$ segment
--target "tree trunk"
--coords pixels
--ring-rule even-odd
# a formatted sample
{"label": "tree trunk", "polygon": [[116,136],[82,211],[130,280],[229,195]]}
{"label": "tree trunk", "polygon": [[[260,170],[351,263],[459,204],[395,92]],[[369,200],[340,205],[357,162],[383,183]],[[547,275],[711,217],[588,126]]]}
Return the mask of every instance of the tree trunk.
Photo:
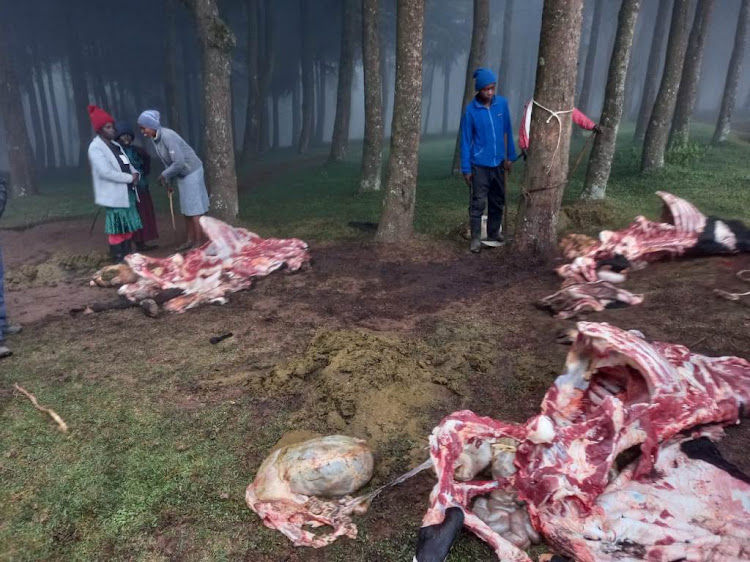
{"label": "tree trunk", "polygon": [[382,112],[384,123],[387,121],[389,109],[389,98],[392,91],[390,83],[390,69],[386,52],[387,43],[383,40],[381,52],[381,73],[382,95]]}
{"label": "tree trunk", "polygon": [[647,16],[644,4],[643,9],[640,10],[633,41],[633,45],[627,74],[625,90],[625,99],[623,111],[623,119],[628,120],[635,120],[637,116],[636,113],[637,89],[644,66],[642,63],[640,55],[640,49],[644,40],[645,19]]}
{"label": "tree trunk", "polygon": [[299,153],[304,153],[308,150],[312,134],[313,122],[314,85],[313,50],[312,38],[308,23],[310,21],[309,4],[308,0],[300,0],[301,25],[302,47],[301,59],[303,96],[302,109],[302,123],[298,146]]}
{"label": "tree trunk", "polygon": [[515,254],[527,256],[547,256],[555,252],[557,222],[564,189],[567,179],[571,124],[571,111],[574,107],[576,83],[576,58],[569,53],[577,53],[579,48],[583,0],[545,0],[543,11],[534,100],[549,110],[568,112],[559,115],[559,120],[550,118],[548,111],[538,106],[533,109],[530,135],[530,151],[527,163],[523,203],[519,211],[513,248]]}
{"label": "tree trunk", "polygon": [[679,88],[687,43],[691,1],[687,0],[675,0],[667,47],[665,65],[661,83],[654,105],[645,137],[642,156],[641,169],[644,173],[664,167],[664,154],[665,154],[669,131],[674,113],[678,89]]}
{"label": "tree trunk", "polygon": [[712,142],[714,144],[726,142],[731,129],[731,120],[736,101],[739,79],[742,73],[744,52],[747,40],[748,22],[750,18],[750,0],[742,0],[735,36],[734,46],[729,64],[719,116]]}
{"label": "tree trunk", "polygon": [[39,83],[42,118],[43,123],[45,123],[44,133],[45,144],[47,156],[47,168],[52,169],[57,167],[57,158],[54,137],[54,128],[50,103],[53,102],[49,93],[44,63],[39,61]]}
{"label": "tree trunk", "polygon": [[501,62],[498,74],[498,84],[497,89],[500,94],[507,98],[510,96],[510,79],[511,53],[513,29],[514,0],[504,0],[503,34],[502,41]]}
{"label": "tree trunk", "polygon": [[383,211],[376,235],[376,240],[382,243],[394,243],[407,241],[412,236],[417,183],[421,116],[421,97],[413,94],[422,90],[422,58],[425,0],[397,0],[396,77],[391,141]]}
{"label": "tree trunk", "polygon": [[324,141],[324,130],[326,111],[326,69],[324,61],[319,59],[317,62],[317,83],[316,100],[317,108],[315,116],[315,143],[320,146]]}
{"label": "tree trunk", "polygon": [[273,129],[273,136],[271,148],[273,150],[278,150],[279,146],[279,95],[276,93],[272,93]]}
{"label": "tree trunk", "polygon": [[669,140],[669,147],[673,148],[686,145],[689,139],[690,124],[697,95],[697,86],[700,76],[704,47],[711,15],[714,5],[714,0],[699,0],[697,10],[688,42],[676,104]]}
{"label": "tree trunk", "polygon": [[248,84],[247,108],[246,113],[241,161],[245,163],[257,154],[259,141],[259,124],[258,119],[259,115],[257,107],[260,102],[259,87],[259,48],[258,0],[247,0],[248,34],[248,60],[247,64]]}
{"label": "tree trunk", "polygon": [[365,108],[365,127],[363,143],[363,151],[359,192],[379,191],[381,187],[381,169],[383,134],[382,91],[380,62],[379,0],[362,0],[362,41]]}
{"label": "tree trunk", "polygon": [[167,0],[166,8],[167,14],[167,23],[165,53],[165,75],[164,79],[165,89],[165,95],[167,106],[167,117],[170,127],[179,130],[184,130],[181,120],[177,65],[178,56],[177,49],[177,33],[175,19],[175,10],[176,12],[175,0]]}
{"label": "tree trunk", "polygon": [[48,128],[51,131],[54,124],[54,131],[53,142],[55,146],[56,160],[56,167],[61,167],[65,165],[64,141],[63,136],[59,111],[59,105],[55,95],[52,68],[51,63],[47,67],[47,77],[49,98],[51,113],[51,121]]}
{"label": "tree trunk", "polygon": [[443,105],[442,128],[442,134],[447,136],[449,117],[449,100],[450,74],[452,65],[450,61],[446,61],[443,66],[443,78],[444,82],[443,91]]}
{"label": "tree trunk", "polygon": [[662,65],[662,54],[668,31],[667,27],[672,4],[671,0],[660,0],[648,62],[643,91],[634,135],[634,139],[639,142],[643,141],[653,108],[656,91],[656,86],[658,82]]}
{"label": "tree trunk", "polygon": [[433,88],[436,63],[431,63],[428,67],[427,77],[425,86],[423,89],[423,98],[427,97],[427,105],[425,115],[423,121],[423,135],[426,135],[428,131],[429,121],[431,112],[433,97]]}
{"label": "tree trunk", "polygon": [[[301,95],[300,88],[301,88],[299,76],[298,75],[295,80],[294,86],[292,90],[291,101],[292,106],[291,110],[292,116],[292,147],[299,137],[301,128],[301,110],[300,101]],[[297,68],[297,75],[299,72],[299,68]]]}
{"label": "tree trunk", "polygon": [[357,12],[354,0],[343,0],[342,32],[340,58],[338,73],[338,77],[336,111],[332,136],[329,158],[329,163],[341,162],[345,157],[348,145],[351,110],[351,96],[354,67],[354,51],[356,19]]}
{"label": "tree trunk", "polygon": [[[465,108],[474,96],[474,87],[473,72],[479,67],[484,65],[486,54],[486,45],[490,14],[489,7],[489,0],[473,0],[473,23],[471,45],[467,66],[461,113],[462,117]],[[460,127],[456,139],[452,169],[452,175],[460,174]]]}
{"label": "tree trunk", "polygon": [[211,194],[212,213],[219,219],[230,222],[238,217],[238,199],[231,114],[231,52],[236,44],[235,36],[220,17],[216,0],[188,0],[196,21],[199,39],[202,47],[203,69],[203,100],[206,143],[205,152],[205,167],[207,184]]}
{"label": "tree trunk", "polygon": [[261,153],[267,151],[269,146],[269,114],[267,105],[269,97],[270,82],[274,64],[273,39],[273,21],[272,2],[265,0],[258,5],[258,21],[264,21],[262,33],[263,41],[263,48],[259,58],[258,66],[259,72],[259,100],[255,108],[258,113],[259,135],[258,151]]}
{"label": "tree trunk", "polygon": [[3,123],[6,135],[10,172],[9,197],[21,197],[36,194],[37,190],[33,168],[33,156],[25,124],[21,95],[16,73],[8,56],[7,37],[3,29],[0,33],[0,119]]}
{"label": "tree trunk", "polygon": [[591,27],[589,45],[587,51],[584,75],[578,103],[578,108],[587,113],[591,111],[590,100],[592,92],[592,87],[596,66],[596,58],[599,48],[598,44],[601,24],[603,17],[603,8],[604,0],[594,0],[594,10]]}
{"label": "tree trunk", "polygon": [[88,117],[87,110],[89,98],[83,62],[82,45],[76,33],[76,21],[73,10],[65,10],[67,31],[65,35],[67,39],[67,49],[68,63],[73,93],[73,101],[78,140],[78,168],[88,167],[87,151],[91,138],[90,132],[91,128]]}
{"label": "tree trunk", "polygon": [[42,126],[43,120],[40,112],[39,91],[37,87],[37,76],[39,73],[36,64],[32,63],[28,77],[27,90],[31,120],[35,140],[33,148],[36,169],[40,169],[46,167],[47,158],[46,147],[44,141],[45,128]]}
{"label": "tree trunk", "polygon": [[596,136],[589,161],[582,198],[587,199],[604,199],[614,155],[617,135],[622,116],[625,96],[625,84],[633,42],[633,38],[641,0],[623,0],[619,13],[617,30],[609,68],[603,111],[600,122],[603,132]]}

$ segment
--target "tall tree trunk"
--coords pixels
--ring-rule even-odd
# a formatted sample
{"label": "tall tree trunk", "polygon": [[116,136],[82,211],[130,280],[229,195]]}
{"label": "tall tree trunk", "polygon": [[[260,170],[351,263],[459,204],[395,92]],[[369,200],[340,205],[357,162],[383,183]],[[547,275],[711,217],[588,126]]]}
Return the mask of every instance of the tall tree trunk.
{"label": "tall tree trunk", "polygon": [[657,90],[656,86],[659,80],[663,48],[668,34],[669,15],[672,8],[672,0],[660,0],[658,12],[655,24],[642,96],[634,135],[634,139],[639,142],[644,140],[645,135],[654,105],[654,101]]}
{"label": "tall tree trunk", "polygon": [[247,108],[241,157],[242,162],[246,162],[257,154],[259,141],[259,124],[258,119],[259,115],[257,107],[260,102],[259,87],[259,48],[258,0],[247,0],[246,6],[248,21],[248,60],[247,64],[248,84]]}
{"label": "tall tree trunk", "polygon": [[324,139],[324,129],[326,113],[326,71],[325,62],[319,59],[317,62],[317,87],[316,96],[317,108],[315,116],[315,143],[319,145],[323,143]]}
{"label": "tall tree trunk", "polygon": [[499,81],[497,88],[500,94],[507,98],[510,96],[510,74],[512,38],[513,26],[514,0],[504,0],[504,7],[503,32],[502,44],[501,61],[498,77]]}
{"label": "tall tree trunk", "polygon": [[167,0],[166,8],[167,14],[167,23],[165,53],[165,75],[164,79],[165,89],[165,95],[167,106],[167,116],[170,126],[177,130],[184,130],[181,120],[177,65],[178,55],[177,34],[175,18],[175,13],[176,9],[175,0]]}
{"label": "tall tree trunk", "polygon": [[623,111],[623,118],[626,120],[632,120],[636,118],[635,111],[637,97],[636,93],[642,71],[645,65],[642,64],[639,50],[644,40],[644,34],[646,14],[645,5],[644,9],[640,10],[633,41],[633,46],[627,73],[625,92],[625,99]]}
{"label": "tall tree trunk", "polygon": [[689,139],[690,124],[697,95],[697,85],[699,80],[705,43],[711,14],[714,7],[714,0],[699,0],[687,47],[671,130],[668,144],[672,148],[686,145]]}
{"label": "tall tree trunk", "polygon": [[551,111],[568,111],[558,116],[560,121],[550,118],[548,111],[538,106],[533,109],[530,135],[530,151],[527,163],[524,196],[516,226],[515,239],[513,246],[514,253],[526,256],[545,256],[554,253],[556,245],[556,231],[562,196],[567,179],[571,124],[571,111],[574,107],[576,82],[576,58],[569,55],[579,51],[582,10],[582,0],[545,0],[543,11],[534,100]]}
{"label": "tall tree trunk", "polygon": [[425,115],[423,121],[423,135],[426,135],[428,131],[430,117],[433,99],[433,92],[434,78],[436,63],[431,63],[428,67],[427,79],[423,89],[423,98],[427,97],[427,105]]}
{"label": "tall tree trunk", "polygon": [[66,40],[68,63],[73,93],[73,101],[76,127],[78,138],[78,152],[77,161],[79,169],[88,166],[87,152],[91,137],[91,128],[88,117],[87,108],[89,98],[83,62],[82,44],[77,36],[76,29],[76,21],[73,10],[64,10],[66,14]]}
{"label": "tall tree trunk", "polygon": [[50,108],[50,97],[49,95],[44,64],[41,60],[39,63],[39,84],[42,120],[45,124],[44,133],[45,150],[47,154],[47,168],[51,169],[57,167],[57,159],[54,140],[54,136],[52,116]]}
{"label": "tall tree trunk", "polygon": [[205,152],[205,166],[207,183],[211,193],[211,203],[213,215],[229,223],[238,217],[238,200],[231,113],[231,52],[236,45],[235,36],[220,17],[216,0],[188,0],[196,21],[199,39],[202,47],[203,69],[203,101],[206,143]]}
{"label": "tall tree trunk", "polygon": [[633,38],[641,0],[623,0],[619,12],[617,30],[608,73],[603,112],[601,118],[602,133],[596,136],[589,161],[582,198],[587,199],[604,199],[614,155],[617,135],[622,116],[625,94],[625,84],[633,42]]}
{"label": "tall tree trunk", "polygon": [[36,169],[40,169],[46,167],[47,155],[44,140],[45,129],[42,124],[43,122],[40,111],[39,95],[39,91],[37,87],[37,76],[39,72],[35,65],[32,65],[28,77],[27,90],[31,120],[35,140],[33,149]]}
{"label": "tall tree trunk", "polygon": [[272,150],[278,150],[279,146],[279,96],[275,91],[272,95],[273,128],[273,137],[271,146]]}
{"label": "tall tree trunk", "polygon": [[584,74],[581,91],[578,103],[578,108],[585,112],[591,112],[591,102],[592,88],[596,66],[596,58],[599,48],[599,42],[600,30],[604,12],[603,8],[604,0],[594,0],[594,12],[592,22],[589,46],[587,52]]}
{"label": "tall tree trunk", "polygon": [[442,127],[442,134],[447,136],[449,117],[449,102],[450,98],[449,94],[450,80],[450,74],[452,65],[450,61],[446,61],[443,66],[443,80],[444,82],[442,95],[443,95]]}
{"label": "tall tree trunk", "polygon": [[351,96],[354,68],[354,51],[356,19],[357,12],[354,0],[343,0],[342,32],[340,58],[338,73],[337,98],[336,109],[329,158],[329,163],[341,162],[345,157],[348,145],[351,110]]}
{"label": "tall tree trunk", "polygon": [[667,47],[665,65],[661,83],[654,105],[645,137],[642,156],[641,170],[647,172],[664,167],[664,159],[669,131],[674,113],[677,95],[679,88],[687,43],[689,18],[691,14],[691,0],[675,0]]}
{"label": "tall tree trunk", "polygon": [[364,135],[360,185],[359,192],[379,191],[381,187],[381,169],[383,134],[382,92],[380,63],[379,0],[362,0],[362,36],[363,66],[365,105],[365,128]]}
{"label": "tall tree trunk", "polygon": [[744,53],[747,40],[748,24],[750,17],[750,0],[742,0],[735,36],[734,46],[730,60],[718,119],[712,142],[714,144],[726,142],[731,129],[731,120],[735,105],[740,76],[742,72]]}
{"label": "tall tree trunk", "polygon": [[421,116],[421,98],[413,93],[422,90],[422,58],[425,0],[397,0],[396,77],[391,141],[383,211],[376,235],[376,240],[382,243],[394,243],[407,241],[412,236],[417,183]]}
{"label": "tall tree trunk", "polygon": [[[461,113],[462,117],[464,110],[473,97],[475,92],[474,87],[473,72],[479,67],[484,65],[486,54],[486,45],[490,14],[489,7],[489,0],[474,0],[473,5],[473,22],[471,46],[467,64],[465,83]],[[456,139],[452,169],[452,175],[457,175],[460,171],[460,127]]]}
{"label": "tall tree trunk", "polygon": [[56,150],[56,166],[61,167],[65,165],[64,141],[59,111],[59,104],[55,95],[52,66],[50,63],[47,67],[47,78],[49,89],[49,97],[51,113],[50,129],[54,123],[54,133],[53,140]]}
{"label": "tall tree trunk", "polygon": [[299,138],[301,127],[301,108],[300,104],[301,92],[301,86],[299,76],[299,68],[297,68],[297,74],[291,96],[291,102],[292,106],[291,110],[292,116],[292,147]]}
{"label": "tall tree trunk", "polygon": [[389,109],[389,99],[392,91],[390,77],[391,76],[389,63],[386,51],[387,49],[387,45],[383,39],[380,40],[383,41],[381,51],[381,74],[382,96],[382,112],[384,123],[387,121]]}
{"label": "tall tree trunk", "polygon": [[33,167],[33,156],[25,124],[21,94],[16,74],[8,55],[7,36],[2,29],[0,33],[0,118],[4,125],[10,170],[9,197],[21,197],[36,194],[37,190]]}
{"label": "tall tree trunk", "polygon": [[273,19],[272,2],[264,0],[259,4],[258,21],[264,21],[262,37],[263,41],[263,48],[258,62],[259,76],[259,101],[257,105],[259,129],[259,142],[258,149],[261,153],[267,151],[269,146],[269,119],[268,104],[270,84],[274,65],[273,38]]}
{"label": "tall tree trunk", "polygon": [[581,92],[585,75],[584,69],[586,64],[586,59],[589,49],[588,49],[591,39],[591,32],[593,25],[594,8],[593,7],[597,0],[584,0],[582,12],[582,21],[581,38],[579,44],[579,50],[577,54],[577,67],[579,70],[577,74],[576,89],[576,100],[580,97]]}
{"label": "tall tree trunk", "polygon": [[314,86],[313,49],[312,38],[308,23],[310,21],[309,4],[308,0],[300,0],[300,13],[302,44],[301,60],[303,97],[302,108],[302,121],[298,147],[299,153],[304,153],[308,150],[312,134],[313,121]]}

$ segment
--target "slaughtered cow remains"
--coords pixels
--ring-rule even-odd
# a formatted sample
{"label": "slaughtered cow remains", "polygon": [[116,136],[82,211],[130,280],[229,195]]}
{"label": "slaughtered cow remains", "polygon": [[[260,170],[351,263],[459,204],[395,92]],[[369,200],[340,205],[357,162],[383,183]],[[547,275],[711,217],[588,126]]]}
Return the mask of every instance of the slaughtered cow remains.
{"label": "slaughtered cow remains", "polygon": [[621,231],[601,231],[598,241],[591,239],[581,241],[582,235],[569,235],[561,243],[564,256],[572,261],[555,269],[564,280],[561,290],[541,300],[540,305],[551,310],[556,316],[563,319],[572,318],[584,312],[597,312],[605,309],[640,304],[644,297],[619,288],[615,284],[624,282],[629,271],[642,269],[649,263],[683,255],[701,255],[728,254],[750,251],[750,229],[738,221],[727,221],[703,215],[694,205],[669,193],[660,191],[656,193],[665,203],[661,222],[651,221],[639,215],[631,225]]}
{"label": "slaughtered cow remains", "polygon": [[308,245],[300,239],[264,239],[246,229],[233,227],[216,219],[202,216],[200,223],[209,241],[184,255],[177,253],[165,258],[153,258],[137,253],[128,255],[125,259],[127,266],[118,265],[98,272],[91,284],[107,286],[124,282],[117,292],[132,303],[138,303],[150,310],[160,303],[166,311],[180,313],[206,302],[223,304],[227,302],[227,295],[250,287],[255,277],[265,276],[284,267],[289,271],[297,271],[309,263]]}
{"label": "slaughtered cow remains", "polygon": [[[578,335],[568,355],[566,369],[544,396],[540,413],[523,424],[506,423],[463,410],[446,417],[430,436],[430,453],[438,479],[420,532],[416,562],[443,561],[461,524],[488,543],[501,561],[530,562],[524,548],[542,538],[555,550],[580,562],[655,560],[750,560],[750,480],[720,456],[712,442],[721,437],[723,425],[736,424],[750,402],[750,362],[736,357],[712,358],[694,354],[682,345],[646,341],[641,334],[598,323],[578,323]],[[477,480],[489,469],[493,477]]]}

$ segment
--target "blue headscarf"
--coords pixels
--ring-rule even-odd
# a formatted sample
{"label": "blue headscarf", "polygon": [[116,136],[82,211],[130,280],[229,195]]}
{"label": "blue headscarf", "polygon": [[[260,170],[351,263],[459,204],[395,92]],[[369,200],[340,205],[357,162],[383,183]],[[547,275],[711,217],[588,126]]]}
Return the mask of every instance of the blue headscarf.
{"label": "blue headscarf", "polygon": [[475,70],[473,74],[473,78],[475,79],[475,90],[478,91],[489,85],[497,82],[497,78],[493,71],[486,68],[480,67]]}

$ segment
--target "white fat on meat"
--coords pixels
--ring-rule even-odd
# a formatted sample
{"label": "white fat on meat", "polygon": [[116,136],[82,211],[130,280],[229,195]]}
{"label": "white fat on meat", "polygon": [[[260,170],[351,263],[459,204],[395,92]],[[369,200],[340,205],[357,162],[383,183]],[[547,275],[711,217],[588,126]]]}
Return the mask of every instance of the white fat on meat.
{"label": "white fat on meat", "polygon": [[460,481],[467,481],[471,480],[490,465],[492,458],[492,448],[491,443],[487,440],[477,440],[466,444],[456,463],[455,478]]}

